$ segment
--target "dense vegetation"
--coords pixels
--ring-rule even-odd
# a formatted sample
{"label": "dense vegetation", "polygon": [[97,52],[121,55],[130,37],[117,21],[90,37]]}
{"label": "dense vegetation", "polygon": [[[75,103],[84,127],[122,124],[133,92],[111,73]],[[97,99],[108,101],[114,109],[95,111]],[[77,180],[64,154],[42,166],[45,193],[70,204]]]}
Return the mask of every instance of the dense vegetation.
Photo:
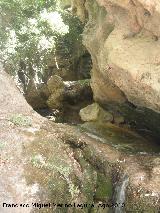
{"label": "dense vegetation", "polygon": [[17,77],[23,84],[27,85],[31,79],[35,79],[38,81],[42,81],[46,69],[48,65],[49,59],[55,55],[56,47],[60,41],[63,41],[64,49],[66,50],[66,54],[72,54],[74,45],[71,44],[80,39],[81,39],[82,26],[76,17],[72,16],[69,9],[62,10],[60,6],[60,2],[56,0],[46,0],[48,1],[40,0],[11,0],[0,0],[0,11],[1,9],[0,18],[0,48],[1,52],[0,59],[4,66],[6,71]]}

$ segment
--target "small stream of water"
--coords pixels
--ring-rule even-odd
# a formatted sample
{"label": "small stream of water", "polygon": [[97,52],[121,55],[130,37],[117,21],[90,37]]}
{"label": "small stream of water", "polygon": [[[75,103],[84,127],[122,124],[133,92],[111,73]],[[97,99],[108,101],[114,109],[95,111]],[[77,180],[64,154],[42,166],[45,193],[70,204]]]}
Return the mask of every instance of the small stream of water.
{"label": "small stream of water", "polygon": [[[129,129],[124,127],[124,128],[116,126],[110,123],[106,123],[88,122],[83,124],[79,122],[78,111],[76,108],[76,113],[72,112],[75,110],[71,110],[72,114],[68,113],[67,118],[63,118],[69,125],[73,125],[80,129],[83,132],[87,133],[88,136],[95,139],[99,142],[99,146],[103,145],[101,144],[106,144],[110,145],[121,152],[127,153],[129,155],[150,155],[159,156],[160,154],[160,147],[159,143],[152,138],[146,135],[144,137],[133,131]],[[124,175],[119,182],[116,183],[114,190],[113,196],[113,200],[114,204],[118,204],[112,211],[112,213],[125,213],[126,190],[129,183],[129,177],[126,175]],[[42,115],[46,117],[47,117],[49,112],[47,111],[45,115]],[[71,117],[71,122],[69,122],[68,117]]]}
{"label": "small stream of water", "polygon": [[123,204],[125,203],[125,199],[126,189],[129,182],[129,179],[127,175],[123,175],[125,176],[123,177],[121,182],[120,183],[116,185],[115,190],[114,198],[114,202],[118,204],[118,206],[114,209],[113,213],[125,213],[125,208],[122,207],[124,207]]}
{"label": "small stream of water", "polygon": [[160,151],[160,147],[159,143],[151,138],[147,138],[147,134],[145,138],[134,132],[128,129],[122,128],[108,123],[104,124],[94,122],[90,122],[82,125],[81,126],[82,130],[84,131],[92,137],[95,138],[102,143],[110,144],[111,145],[120,151],[125,152],[129,154],[154,154],[159,155]]}

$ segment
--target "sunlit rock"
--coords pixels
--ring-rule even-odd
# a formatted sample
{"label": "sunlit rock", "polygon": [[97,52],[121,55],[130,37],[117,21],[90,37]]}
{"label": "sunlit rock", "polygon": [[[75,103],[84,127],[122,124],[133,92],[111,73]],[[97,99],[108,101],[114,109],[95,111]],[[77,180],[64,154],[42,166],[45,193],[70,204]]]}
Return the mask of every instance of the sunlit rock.
{"label": "sunlit rock", "polygon": [[99,105],[100,104],[94,103],[90,105],[89,105],[86,107],[80,110],[80,116],[83,121],[99,121],[97,120],[104,122],[108,122],[113,120],[113,116],[108,112],[103,110]]}
{"label": "sunlit rock", "polygon": [[[87,48],[92,57],[93,67],[91,73],[91,85],[93,92],[94,101],[102,105],[105,109],[110,111],[114,114],[120,113],[130,125],[139,129],[149,129],[158,138],[160,134],[160,81],[159,77],[160,71],[160,59],[159,55],[160,49],[160,43],[159,39],[160,33],[160,25],[159,27],[160,15],[159,2],[155,0],[150,0],[146,1],[140,0],[117,0],[86,0],[84,10],[87,10],[88,15],[86,19],[87,24],[85,26],[83,34],[83,43]],[[77,6],[80,2],[77,0]]]}

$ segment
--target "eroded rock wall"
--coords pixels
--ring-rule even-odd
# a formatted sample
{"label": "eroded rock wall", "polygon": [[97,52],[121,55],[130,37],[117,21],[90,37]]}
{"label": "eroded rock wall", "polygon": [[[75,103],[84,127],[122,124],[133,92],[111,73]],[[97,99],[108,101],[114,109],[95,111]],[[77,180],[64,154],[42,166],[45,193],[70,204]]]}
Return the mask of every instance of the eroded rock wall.
{"label": "eroded rock wall", "polygon": [[[97,0],[92,5],[91,1],[86,1],[86,7],[89,12],[89,21],[84,32],[84,43],[90,51],[93,57],[94,67],[92,77],[92,86],[95,93],[95,99],[100,99],[104,102],[109,99],[120,102],[125,101],[124,95],[120,92],[120,90],[124,93],[128,100],[134,104],[152,109],[158,111],[160,110],[160,98],[159,94],[160,88],[159,75],[160,69],[159,65],[160,61],[159,55],[160,49],[160,42],[157,40],[159,35],[159,27],[158,20],[160,20],[158,7],[159,3],[155,1],[119,1]],[[101,79],[104,84],[104,86],[97,81]],[[109,95],[104,95],[104,91]],[[114,92],[117,95],[113,95]],[[112,84],[114,85],[112,89]]]}
{"label": "eroded rock wall", "polygon": [[[64,130],[65,125],[55,124],[42,117],[33,110],[26,101],[23,96],[17,88],[11,77],[2,70],[0,70],[0,155],[0,165],[1,169],[0,176],[0,202],[3,203],[0,207],[0,212],[6,213],[13,212],[21,213],[22,211],[26,213],[37,212],[73,212],[71,208],[64,207],[65,203],[92,203],[94,198],[96,185],[99,184],[97,174],[93,166],[89,166],[88,162],[82,157],[82,151],[78,148],[82,145],[78,145],[74,153],[70,145],[65,144],[65,136],[61,130]],[[64,131],[68,134],[74,134],[74,128],[71,133],[70,128]],[[46,205],[43,209],[40,205],[45,202],[51,204],[51,206]],[[76,208],[75,212],[88,212],[88,210],[82,211]],[[104,180],[100,186],[104,187],[105,182],[105,176]],[[84,193],[81,193],[79,187],[82,186]],[[111,196],[111,193],[106,193],[105,196]],[[57,207],[59,203],[63,203],[61,207]],[[70,136],[69,143],[72,141]],[[79,137],[76,131],[75,135]],[[56,205],[52,205],[53,201]],[[103,173],[100,177],[103,177]]]}
{"label": "eroded rock wall", "polygon": [[[150,0],[146,1],[142,0],[85,0],[85,8],[88,12],[88,21],[85,27],[83,35],[83,42],[92,56],[93,66],[92,73],[92,87],[95,101],[96,101],[104,105],[115,105],[121,108],[120,111],[126,115],[126,109],[135,114],[133,106],[140,108],[141,113],[140,113],[143,118],[155,112],[157,112],[158,124],[160,120],[159,114],[160,110],[160,79],[159,75],[160,71],[160,42],[159,38],[160,34],[160,2],[155,0]],[[138,118],[140,117],[138,111]]]}

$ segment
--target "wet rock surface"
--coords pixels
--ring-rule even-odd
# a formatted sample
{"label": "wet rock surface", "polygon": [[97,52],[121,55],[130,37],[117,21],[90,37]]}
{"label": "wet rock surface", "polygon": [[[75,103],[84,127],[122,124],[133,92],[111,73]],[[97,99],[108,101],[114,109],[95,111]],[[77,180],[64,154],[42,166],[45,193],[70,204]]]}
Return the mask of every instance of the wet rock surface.
{"label": "wet rock surface", "polygon": [[[158,136],[160,132],[159,125],[160,121],[159,92],[160,87],[159,80],[159,38],[159,26],[158,21],[160,17],[159,2],[157,1],[144,1],[138,0],[130,1],[98,0],[96,1],[86,0],[83,6],[83,12],[80,16],[78,11],[77,14],[81,17],[87,10],[86,23],[83,34],[83,43],[87,48],[91,55],[93,64],[91,75],[91,85],[93,92],[94,100],[99,103],[102,104],[107,111],[111,109],[113,114],[120,113],[131,126],[137,127],[137,129],[146,129],[151,131]],[[82,10],[82,6],[78,6],[78,0],[77,5],[80,9],[76,11]]]}
{"label": "wet rock surface", "polygon": [[[148,154],[133,151],[129,148],[120,148],[114,145],[114,141],[126,140],[127,146],[135,142],[147,145],[147,141],[131,132],[112,125],[111,127],[105,127],[106,135],[106,141],[104,142],[103,138],[96,135],[92,129],[92,134],[85,128],[79,128],[67,125],[50,122],[33,111],[16,88],[10,77],[1,71],[0,95],[3,100],[0,105],[1,114],[0,121],[0,150],[1,154],[0,195],[0,211],[6,213],[11,212],[15,212],[15,208],[6,208],[2,207],[3,202],[18,204],[17,212],[28,212],[101,212],[116,209],[111,206],[103,209],[102,203],[115,203],[114,197],[117,185],[126,187],[121,187],[118,193],[125,194],[126,199],[125,204],[126,211],[134,210],[139,211],[153,212],[158,211],[159,205],[160,178],[159,167],[159,153],[147,151]],[[89,208],[66,208],[54,205],[50,208],[45,207],[41,209],[31,203],[49,203],[60,204],[71,203],[77,205],[80,203],[91,203],[95,205],[95,208],[87,207]],[[122,182],[125,174],[129,179],[127,186]],[[20,204],[28,204],[32,204],[27,207],[21,207]]]}

